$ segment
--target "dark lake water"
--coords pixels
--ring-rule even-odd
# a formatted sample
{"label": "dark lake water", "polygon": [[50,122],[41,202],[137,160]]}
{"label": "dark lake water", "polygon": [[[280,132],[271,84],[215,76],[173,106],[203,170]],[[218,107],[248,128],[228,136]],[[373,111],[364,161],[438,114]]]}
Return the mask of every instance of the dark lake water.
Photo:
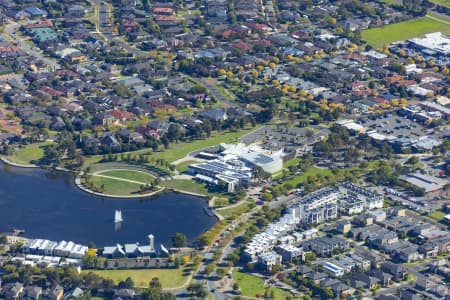
{"label": "dark lake water", "polygon": [[[186,234],[189,240],[193,241],[202,233],[216,223],[217,219],[206,214],[204,208],[208,207],[206,200],[198,197],[176,193],[164,193],[154,197],[139,199],[117,199],[97,197],[86,193],[78,189],[74,184],[74,178],[66,173],[49,171],[37,169],[23,169],[0,164],[0,232],[10,231],[15,228],[25,230],[25,236],[33,238],[44,238],[54,240],[71,240],[75,242],[86,244],[91,240],[98,246],[113,245],[117,243],[132,242],[146,243],[148,234],[152,233],[155,237],[155,244],[162,243],[166,246],[171,246],[170,239],[174,233],[179,232]],[[116,230],[113,220],[115,209],[120,209],[124,220],[121,225],[120,230]]]}

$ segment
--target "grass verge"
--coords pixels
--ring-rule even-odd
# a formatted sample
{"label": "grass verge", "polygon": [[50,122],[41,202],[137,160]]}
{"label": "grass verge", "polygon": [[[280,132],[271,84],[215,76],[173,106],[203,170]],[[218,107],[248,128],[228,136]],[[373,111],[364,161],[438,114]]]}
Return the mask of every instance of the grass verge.
{"label": "grass verge", "polygon": [[199,183],[192,180],[184,179],[173,179],[175,180],[170,180],[161,182],[160,185],[163,187],[175,190],[182,192],[186,192],[191,193],[207,195],[209,194],[208,191],[204,185]]}
{"label": "grass verge", "polygon": [[433,219],[439,222],[443,220],[446,214],[444,212],[440,211],[432,211],[434,212],[430,212],[428,216]]}

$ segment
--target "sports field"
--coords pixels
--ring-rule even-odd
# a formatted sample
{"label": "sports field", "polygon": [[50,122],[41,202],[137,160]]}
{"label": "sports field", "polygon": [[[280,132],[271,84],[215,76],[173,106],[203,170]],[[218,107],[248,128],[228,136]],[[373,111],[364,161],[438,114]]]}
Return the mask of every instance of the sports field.
{"label": "sports field", "polygon": [[450,22],[435,15],[430,14],[425,17],[389,25],[383,27],[370,29],[362,31],[362,38],[369,44],[376,48],[380,48],[385,44],[391,44],[389,43],[405,40],[411,38],[423,36],[425,34],[439,31],[446,34],[450,34]]}

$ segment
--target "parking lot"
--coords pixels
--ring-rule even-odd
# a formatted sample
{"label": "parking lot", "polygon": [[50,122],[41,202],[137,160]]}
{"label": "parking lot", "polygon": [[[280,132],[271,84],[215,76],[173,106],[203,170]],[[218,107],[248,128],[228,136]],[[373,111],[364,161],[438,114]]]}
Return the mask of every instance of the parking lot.
{"label": "parking lot", "polygon": [[392,135],[398,138],[407,138],[416,139],[422,136],[430,136],[439,137],[444,134],[441,132],[437,132],[431,128],[431,130],[426,128],[419,123],[404,117],[396,115],[386,115],[386,116],[366,118],[357,121],[368,130],[375,130],[379,133],[387,136]]}

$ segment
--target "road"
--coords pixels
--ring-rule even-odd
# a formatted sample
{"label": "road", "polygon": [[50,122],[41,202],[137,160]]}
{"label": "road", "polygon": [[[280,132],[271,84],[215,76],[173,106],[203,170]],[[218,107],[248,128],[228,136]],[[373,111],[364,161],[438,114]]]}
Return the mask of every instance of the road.
{"label": "road", "polygon": [[99,32],[108,40],[114,42],[118,46],[126,50],[136,56],[146,56],[147,53],[136,48],[136,47],[132,46],[120,38],[112,31],[113,21],[113,11],[114,7],[110,4],[100,0],[95,0],[96,7],[99,7],[98,12],[98,19],[99,17],[98,28]]}
{"label": "road", "polygon": [[45,56],[28,45],[23,38],[16,33],[19,28],[22,25],[20,24],[12,21],[8,21],[10,22],[5,26],[5,31],[23,51],[29,55],[37,58],[41,60],[47,64],[50,68],[53,71],[61,68],[61,66],[55,60]]}
{"label": "road", "polygon": [[[246,232],[242,232],[232,238],[229,243],[222,248],[213,246],[209,247],[197,254],[203,258],[198,270],[193,276],[193,281],[190,283],[199,283],[204,285],[208,292],[213,294],[213,299],[218,300],[233,299],[234,297],[230,290],[222,291],[218,291],[219,280],[211,280],[218,276],[215,271],[208,276],[205,276],[204,271],[207,265],[214,262],[214,250],[221,250],[222,254],[217,263],[218,266],[226,265],[226,257],[234,251],[238,245],[233,242],[237,237],[241,236]],[[261,209],[262,205],[261,203],[251,211],[244,214],[227,226],[227,227],[217,238],[224,238],[228,228],[238,225],[240,223],[247,223],[257,211]],[[292,196],[286,196],[280,197],[276,200],[269,203],[269,208],[273,209],[292,200],[296,196],[290,195]],[[190,296],[186,288],[184,288],[174,291],[178,299],[187,298]],[[251,188],[252,195],[257,195],[260,191],[261,188]]]}

